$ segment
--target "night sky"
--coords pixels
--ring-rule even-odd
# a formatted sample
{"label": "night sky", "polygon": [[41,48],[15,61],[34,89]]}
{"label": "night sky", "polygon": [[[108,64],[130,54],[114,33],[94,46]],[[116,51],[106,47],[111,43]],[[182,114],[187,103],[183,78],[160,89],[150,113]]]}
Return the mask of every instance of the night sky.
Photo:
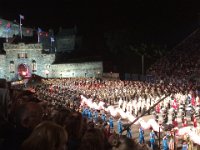
{"label": "night sky", "polygon": [[92,36],[101,36],[103,32],[116,31],[122,29],[126,29],[140,33],[135,35],[141,34],[141,38],[144,38],[145,40],[152,39],[155,41],[172,44],[178,42],[182,39],[197,27],[198,27],[198,14],[200,11],[200,6],[198,0],[53,0],[49,1],[35,0],[14,0],[10,1],[2,2],[0,6],[0,16],[9,20],[19,20],[19,14],[24,15],[23,25],[29,27],[39,27],[45,30],[52,28],[56,30],[61,26],[64,28],[72,27],[76,24],[80,33],[84,34],[88,34]]}

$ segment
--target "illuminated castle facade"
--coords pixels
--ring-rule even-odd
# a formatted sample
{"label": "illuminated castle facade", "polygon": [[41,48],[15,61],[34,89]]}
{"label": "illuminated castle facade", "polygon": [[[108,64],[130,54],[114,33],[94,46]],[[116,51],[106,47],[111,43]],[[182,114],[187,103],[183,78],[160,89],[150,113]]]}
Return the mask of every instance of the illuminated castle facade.
{"label": "illuminated castle facade", "polygon": [[18,80],[23,77],[29,77],[33,75],[33,74],[38,75],[42,77],[48,78],[81,77],[99,77],[102,75],[103,69],[103,65],[101,61],[97,62],[72,63],[62,64],[54,64],[55,60],[55,54],[45,54],[42,52],[42,48],[43,50],[42,44],[38,43],[39,44],[23,44],[25,43],[14,44],[4,43],[3,46],[4,50],[6,53],[0,55],[0,78],[4,78],[9,81],[13,81]]}

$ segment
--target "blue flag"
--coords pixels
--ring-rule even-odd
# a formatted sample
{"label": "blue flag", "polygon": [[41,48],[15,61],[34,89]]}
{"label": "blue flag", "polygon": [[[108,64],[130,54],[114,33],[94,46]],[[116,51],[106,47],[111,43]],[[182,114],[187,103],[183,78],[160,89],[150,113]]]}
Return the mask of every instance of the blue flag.
{"label": "blue flag", "polygon": [[38,43],[40,43],[40,33],[42,32],[41,28],[38,27]]}
{"label": "blue flag", "polygon": [[42,29],[38,27],[38,33],[42,32]]}

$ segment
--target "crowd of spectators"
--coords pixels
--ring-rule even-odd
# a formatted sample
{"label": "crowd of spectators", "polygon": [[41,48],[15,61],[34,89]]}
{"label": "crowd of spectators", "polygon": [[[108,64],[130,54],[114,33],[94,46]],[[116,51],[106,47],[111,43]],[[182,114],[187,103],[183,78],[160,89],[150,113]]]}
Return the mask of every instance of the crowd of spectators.
{"label": "crowd of spectators", "polygon": [[[135,81],[130,81],[112,80],[88,78],[65,78],[63,79],[43,79],[41,83],[33,84],[29,87],[30,90],[22,92],[18,89],[11,92],[12,105],[8,110],[9,114],[8,117],[2,125],[2,129],[6,129],[2,137],[1,146],[5,149],[20,149],[20,147],[24,149],[33,149],[34,145],[41,145],[50,142],[55,149],[64,149],[67,147],[70,149],[117,149],[121,144],[113,145],[113,139],[115,142],[116,138],[112,139],[114,132],[109,130],[109,124],[105,123],[101,118],[101,114],[105,113],[100,110],[97,122],[83,115],[83,109],[88,108],[93,114],[95,110],[91,109],[87,106],[81,106],[81,94],[97,103],[101,101],[105,102],[105,107],[112,105],[132,114],[137,116],[145,111],[156,103],[161,97],[168,96],[165,100],[159,104],[161,108],[171,109],[169,107],[173,107],[175,99],[178,105],[185,104],[194,102],[194,107],[199,106],[199,96],[196,90],[196,87],[189,83],[182,84],[162,83],[162,82],[158,84]],[[126,143],[125,145],[130,148],[135,144],[138,145],[138,149],[142,148],[135,142],[133,140],[131,145],[125,138],[120,137],[118,141],[122,140]],[[65,132],[61,133],[54,132],[55,128],[59,131],[65,130]],[[55,138],[59,141],[49,142]],[[42,139],[38,141],[32,139],[38,139]],[[49,136],[44,136],[43,134],[47,134]],[[67,144],[64,147],[63,142]],[[148,114],[152,114],[151,110]],[[48,139],[43,139],[45,137]],[[105,121],[107,122],[108,118]]]}
{"label": "crowd of spectators", "polygon": [[200,29],[198,29],[195,31],[182,42],[174,48],[171,50],[169,54],[163,57],[157,62],[153,65],[152,65],[148,71],[148,74],[151,74],[155,76],[159,79],[164,79],[170,81],[179,81],[186,82],[192,78],[193,77],[199,75],[200,71],[200,58],[199,54],[200,50],[200,46],[199,42],[200,38]]}

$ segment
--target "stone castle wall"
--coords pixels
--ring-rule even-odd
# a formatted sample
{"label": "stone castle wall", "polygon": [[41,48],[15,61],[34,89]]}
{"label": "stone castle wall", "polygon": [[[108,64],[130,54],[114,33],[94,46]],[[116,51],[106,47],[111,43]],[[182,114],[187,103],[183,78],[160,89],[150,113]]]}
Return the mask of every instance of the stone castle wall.
{"label": "stone castle wall", "polygon": [[102,65],[103,66],[102,62],[85,62],[83,63],[76,63],[64,64],[60,64],[52,65],[51,68],[50,77],[54,78],[63,77],[100,77],[103,71]]}
{"label": "stone castle wall", "polygon": [[6,73],[5,62],[6,62],[5,59],[6,56],[4,55],[0,55],[0,78],[5,78],[5,71]]}
{"label": "stone castle wall", "polygon": [[[22,43],[16,44],[12,44],[4,43],[4,49],[6,52],[5,68],[7,68],[5,74],[7,80],[16,80],[18,77],[18,67],[20,64],[24,64],[28,67],[30,75],[31,73],[32,75],[32,62],[34,59],[38,65],[38,73],[42,72],[40,71],[45,69],[43,67],[41,64],[44,64],[45,58],[42,57],[42,45],[40,44],[26,44]],[[14,70],[14,72],[11,72],[10,67],[11,62],[13,62]],[[20,57],[18,56],[22,54],[26,54],[26,58],[18,58]]]}
{"label": "stone castle wall", "polygon": [[[20,64],[24,64],[28,68],[30,75],[35,74],[44,77],[54,78],[67,77],[98,77],[102,75],[103,70],[103,66],[102,62],[87,62],[81,63],[59,64],[53,64],[55,60],[55,54],[43,54],[42,51],[42,44],[26,44],[22,43],[16,44],[12,44],[4,43],[4,50],[6,51],[6,55],[0,55],[0,78],[5,78],[8,80],[17,80],[19,76],[18,75],[18,67]],[[34,72],[33,69],[33,62],[35,62],[36,66],[36,70]],[[26,54],[26,57],[21,57],[22,54]],[[11,63],[14,69],[11,69]]]}

